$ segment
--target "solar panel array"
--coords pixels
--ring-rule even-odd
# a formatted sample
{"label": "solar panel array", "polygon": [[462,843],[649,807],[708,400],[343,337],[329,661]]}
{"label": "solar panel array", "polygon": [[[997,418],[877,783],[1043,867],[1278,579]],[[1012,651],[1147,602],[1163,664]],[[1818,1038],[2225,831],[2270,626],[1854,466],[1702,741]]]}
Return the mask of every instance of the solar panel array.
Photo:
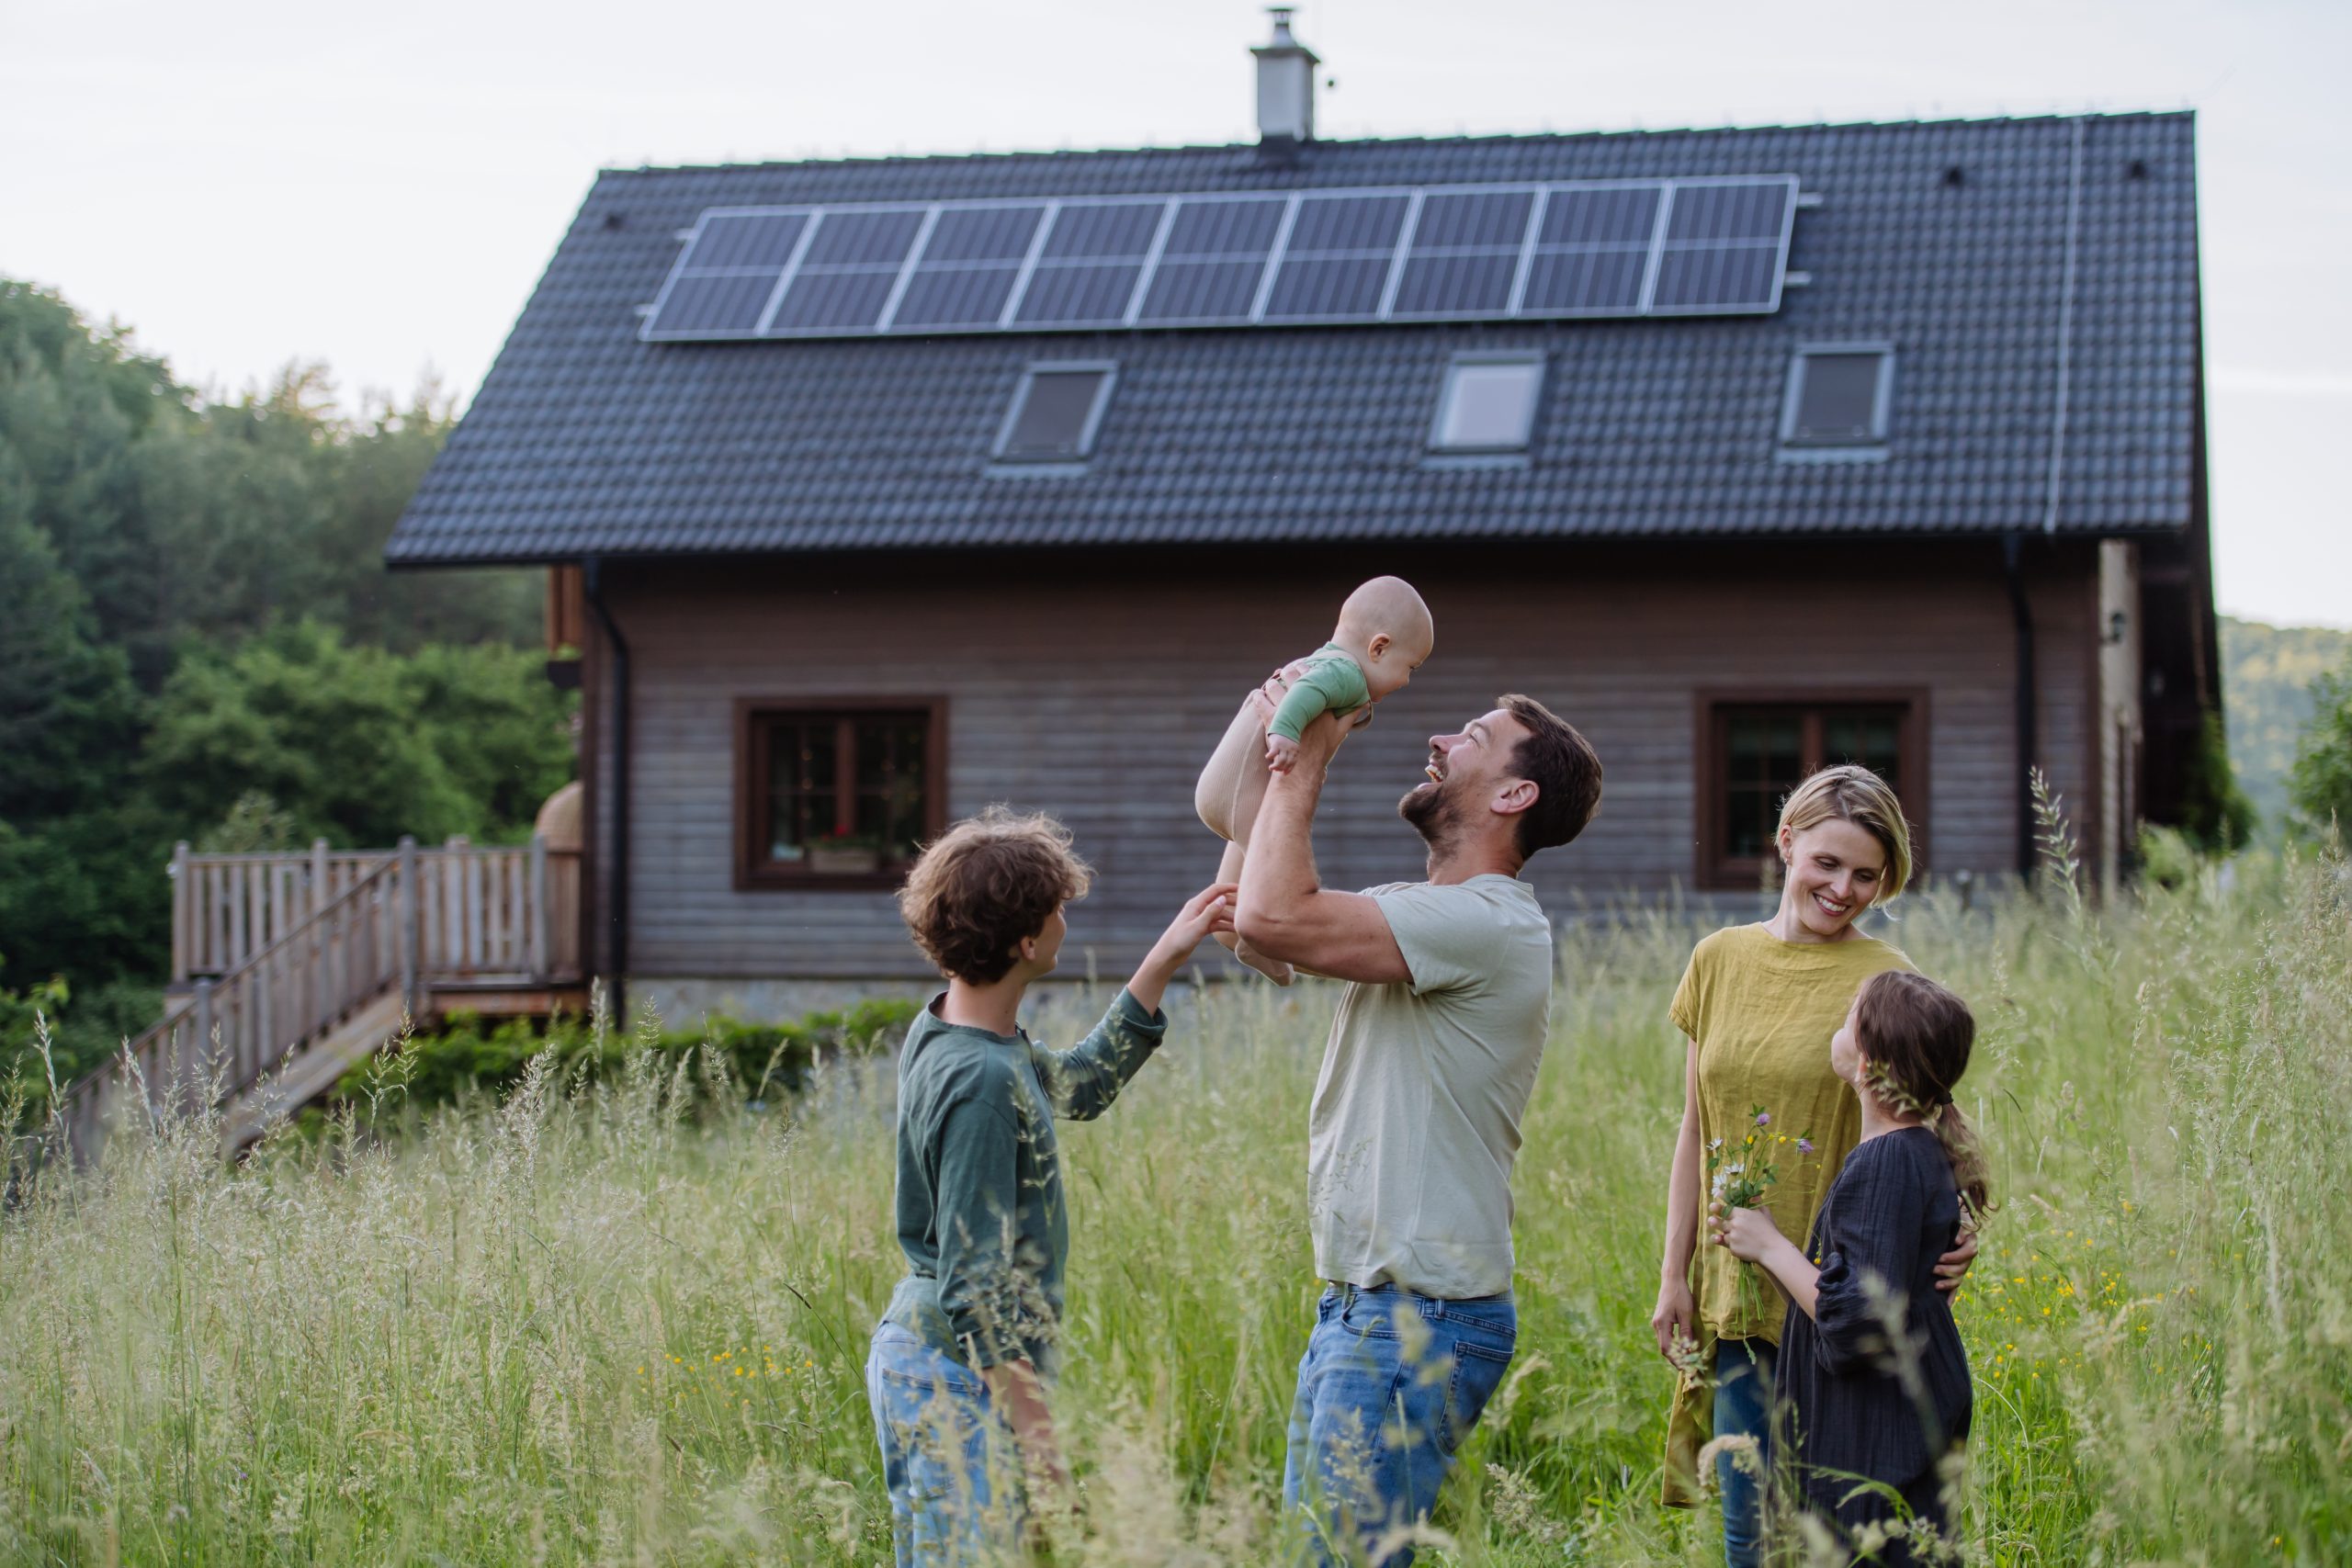
{"label": "solar panel array", "polygon": [[1768,313],[1778,310],[1798,185],[1793,175],[1560,183],[707,209],[697,222],[640,332],[646,341],[677,341],[1690,314]]}

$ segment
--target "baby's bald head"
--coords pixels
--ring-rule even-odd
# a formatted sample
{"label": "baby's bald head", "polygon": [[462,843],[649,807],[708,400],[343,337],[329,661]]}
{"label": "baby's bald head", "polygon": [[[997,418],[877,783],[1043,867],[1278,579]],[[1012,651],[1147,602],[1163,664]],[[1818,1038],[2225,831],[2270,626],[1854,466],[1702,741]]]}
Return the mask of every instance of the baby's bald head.
{"label": "baby's bald head", "polygon": [[1343,604],[1333,638],[1362,663],[1377,697],[1404,685],[1413,669],[1431,654],[1434,637],[1432,615],[1419,592],[1402,578],[1383,575],[1357,586]]}

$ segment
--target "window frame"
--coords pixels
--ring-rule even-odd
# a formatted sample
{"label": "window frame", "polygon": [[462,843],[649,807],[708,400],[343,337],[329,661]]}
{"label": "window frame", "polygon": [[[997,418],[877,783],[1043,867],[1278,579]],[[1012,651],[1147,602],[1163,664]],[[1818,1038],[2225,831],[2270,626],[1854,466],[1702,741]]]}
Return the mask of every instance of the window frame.
{"label": "window frame", "polygon": [[1765,886],[1766,856],[1736,857],[1717,852],[1728,823],[1727,723],[1730,710],[1747,708],[1806,709],[1804,752],[1799,760],[1806,776],[1823,764],[1818,750],[1818,710],[1838,708],[1900,706],[1904,711],[1897,730],[1898,782],[1895,790],[1911,829],[1914,870],[1928,863],[1930,749],[1930,689],[1923,686],[1828,687],[1775,686],[1702,689],[1694,697],[1694,749],[1699,766],[1693,780],[1694,886],[1709,891],[1755,891]]}
{"label": "window frame", "polygon": [[[847,873],[786,869],[765,858],[762,849],[768,789],[768,750],[763,743],[766,721],[828,716],[844,722],[862,717],[923,717],[926,723],[922,838],[927,842],[944,831],[946,820],[947,700],[944,696],[880,694],[740,697],[735,704],[735,773],[733,886],[737,891],[892,891],[902,884],[910,863],[885,863],[872,872]],[[850,751],[843,750],[839,766],[854,767]]]}
{"label": "window frame", "polygon": [[[1891,339],[1800,343],[1792,355],[1786,378],[1778,438],[1783,456],[1792,460],[1839,460],[1841,454],[1849,460],[1869,460],[1886,452],[1891,437],[1892,400],[1897,354]],[[1833,438],[1801,434],[1798,424],[1810,359],[1819,356],[1860,355],[1874,354],[1880,357],[1869,435],[1861,437],[1843,436]]]}
{"label": "window frame", "polygon": [[[992,463],[1016,468],[1068,467],[1090,461],[1119,374],[1118,361],[1110,359],[1036,360],[1025,366],[989,452]],[[1022,454],[1011,450],[1011,443],[1040,374],[1100,373],[1101,379],[1080,431],[1075,453]]]}
{"label": "window frame", "polygon": [[[1523,457],[1532,453],[1549,378],[1549,353],[1540,348],[1469,350],[1453,353],[1446,363],[1425,445],[1428,456],[1435,457]],[[1453,400],[1458,374],[1463,368],[1494,365],[1532,366],[1536,368],[1522,435],[1516,443],[1449,444],[1442,437]]]}

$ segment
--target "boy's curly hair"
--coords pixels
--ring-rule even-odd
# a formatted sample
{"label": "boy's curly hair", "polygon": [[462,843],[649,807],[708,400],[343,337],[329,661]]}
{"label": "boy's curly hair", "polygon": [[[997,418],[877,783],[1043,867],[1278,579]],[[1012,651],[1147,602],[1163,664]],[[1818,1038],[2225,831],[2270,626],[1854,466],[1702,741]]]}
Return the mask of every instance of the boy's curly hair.
{"label": "boy's curly hair", "polygon": [[1084,896],[1091,885],[1091,870],[1071,849],[1072,836],[1061,823],[1043,813],[1023,815],[994,804],[976,817],[956,823],[922,852],[899,895],[899,910],[917,945],[945,976],[977,985],[994,983],[1012,968],[1018,942],[1039,932],[1058,907]]}

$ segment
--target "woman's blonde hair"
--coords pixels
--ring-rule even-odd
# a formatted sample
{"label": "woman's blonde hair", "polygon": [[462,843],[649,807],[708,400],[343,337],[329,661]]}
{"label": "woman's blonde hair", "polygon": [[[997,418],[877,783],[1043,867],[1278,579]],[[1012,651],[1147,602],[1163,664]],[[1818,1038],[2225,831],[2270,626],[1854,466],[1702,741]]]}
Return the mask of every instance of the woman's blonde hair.
{"label": "woman's blonde hair", "polygon": [[1898,798],[1885,781],[1867,767],[1849,763],[1826,767],[1812,774],[1787,797],[1780,813],[1779,829],[1791,833],[1800,832],[1834,818],[1851,822],[1874,837],[1886,852],[1887,864],[1872,903],[1881,905],[1896,897],[1909,882],[1913,870],[1910,829]]}

